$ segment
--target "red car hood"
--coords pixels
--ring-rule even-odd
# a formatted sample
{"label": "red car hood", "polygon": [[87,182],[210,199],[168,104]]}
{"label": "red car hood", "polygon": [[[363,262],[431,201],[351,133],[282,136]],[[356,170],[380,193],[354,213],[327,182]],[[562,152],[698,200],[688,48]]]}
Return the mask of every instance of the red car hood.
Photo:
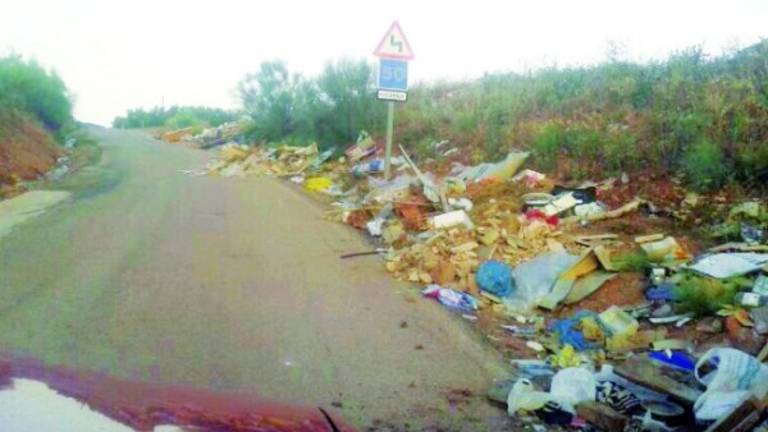
{"label": "red car hood", "polygon": [[[175,425],[193,430],[234,431],[299,431],[314,432],[355,431],[356,429],[344,422],[334,410],[279,402],[251,394],[236,392],[215,392],[187,387],[121,379],[97,373],[79,371],[63,368],[47,368],[37,361],[15,359],[11,360],[0,360],[0,390],[12,388],[14,378],[25,378],[43,382],[51,389],[64,396],[74,398],[96,411],[120,423],[141,431],[150,431],[160,425]],[[39,411],[44,412],[46,407],[41,406]]]}

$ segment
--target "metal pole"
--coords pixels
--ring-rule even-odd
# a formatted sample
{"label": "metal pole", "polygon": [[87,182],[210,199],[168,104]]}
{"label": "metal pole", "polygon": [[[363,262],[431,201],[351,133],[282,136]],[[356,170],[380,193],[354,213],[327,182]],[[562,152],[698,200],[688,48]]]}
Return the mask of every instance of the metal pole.
{"label": "metal pole", "polygon": [[389,180],[391,175],[391,167],[392,145],[393,132],[394,118],[394,102],[390,101],[387,102],[388,106],[387,124],[386,139],[385,156],[384,167],[384,176],[385,180]]}

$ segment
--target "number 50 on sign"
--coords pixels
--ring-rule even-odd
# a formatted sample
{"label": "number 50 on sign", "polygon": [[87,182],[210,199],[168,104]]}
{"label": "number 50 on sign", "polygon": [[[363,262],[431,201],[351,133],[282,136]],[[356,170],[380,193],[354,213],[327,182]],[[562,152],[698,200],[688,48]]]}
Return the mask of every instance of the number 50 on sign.
{"label": "number 50 on sign", "polygon": [[407,61],[383,58],[381,58],[379,64],[378,85],[379,89],[402,91],[406,91],[408,87],[408,65]]}

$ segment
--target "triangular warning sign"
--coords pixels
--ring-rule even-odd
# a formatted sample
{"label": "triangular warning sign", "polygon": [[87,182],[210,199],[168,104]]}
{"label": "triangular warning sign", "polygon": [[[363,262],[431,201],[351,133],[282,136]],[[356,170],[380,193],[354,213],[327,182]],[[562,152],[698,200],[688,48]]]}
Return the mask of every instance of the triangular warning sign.
{"label": "triangular warning sign", "polygon": [[373,54],[379,57],[392,58],[406,60],[412,60],[414,56],[413,52],[398,22],[394,21],[378,45]]}

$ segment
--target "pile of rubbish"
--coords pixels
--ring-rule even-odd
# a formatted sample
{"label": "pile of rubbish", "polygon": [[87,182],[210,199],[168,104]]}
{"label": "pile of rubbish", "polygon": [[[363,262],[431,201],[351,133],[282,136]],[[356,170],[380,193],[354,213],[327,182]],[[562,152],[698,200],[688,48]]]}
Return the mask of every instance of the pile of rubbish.
{"label": "pile of rubbish", "polygon": [[179,143],[187,140],[192,136],[194,132],[194,128],[190,127],[185,127],[187,128],[183,128],[170,131],[164,132],[160,134],[159,138],[166,142],[171,143]]}
{"label": "pile of rubbish", "polygon": [[308,171],[315,170],[332,155],[332,150],[320,153],[316,144],[304,147],[292,146],[282,146],[269,148],[257,147],[251,147],[234,143],[230,143],[219,147],[218,158],[208,163],[202,171],[203,174],[214,175],[225,177],[272,176],[288,176],[297,177],[293,181],[304,182],[303,174]]}
{"label": "pile of rubbish", "polygon": [[[434,299],[490,333],[489,338],[510,349],[516,376],[491,388],[489,397],[507,405],[509,415],[539,428],[547,424],[586,430],[701,430],[716,431],[749,430],[766,421],[768,334],[768,206],[759,200],[735,205],[720,228],[731,241],[704,250],[682,236],[659,232],[653,223],[666,216],[649,198],[634,197],[612,205],[606,204],[614,189],[628,178],[563,185],[541,173],[523,168],[530,154],[514,151],[498,162],[467,166],[454,160],[436,175],[417,166],[402,146],[392,161],[392,179],[383,179],[383,150],[365,133],[340,156],[333,149],[321,153],[316,146],[248,147],[230,143],[220,148],[218,159],[207,166],[203,173],[228,177],[271,175],[285,177],[314,193],[328,194],[333,201],[328,217],[366,232],[372,238],[372,250],[347,254],[343,258],[380,254],[388,271],[398,279],[422,285],[424,298]],[[687,196],[676,214],[685,214],[703,198]]]}
{"label": "pile of rubbish", "polygon": [[197,144],[198,148],[206,149],[232,142],[237,139],[241,132],[241,123],[236,121],[221,124],[220,126],[213,128],[206,128],[200,133],[191,137],[191,141]]}
{"label": "pile of rubbish", "polygon": [[164,132],[157,137],[169,143],[182,143],[190,145],[197,148],[206,149],[223,145],[229,143],[234,143],[238,140],[241,133],[241,123],[236,121],[224,123],[217,127],[213,128],[205,128],[199,133],[195,134],[197,128],[193,127],[187,127]]}

